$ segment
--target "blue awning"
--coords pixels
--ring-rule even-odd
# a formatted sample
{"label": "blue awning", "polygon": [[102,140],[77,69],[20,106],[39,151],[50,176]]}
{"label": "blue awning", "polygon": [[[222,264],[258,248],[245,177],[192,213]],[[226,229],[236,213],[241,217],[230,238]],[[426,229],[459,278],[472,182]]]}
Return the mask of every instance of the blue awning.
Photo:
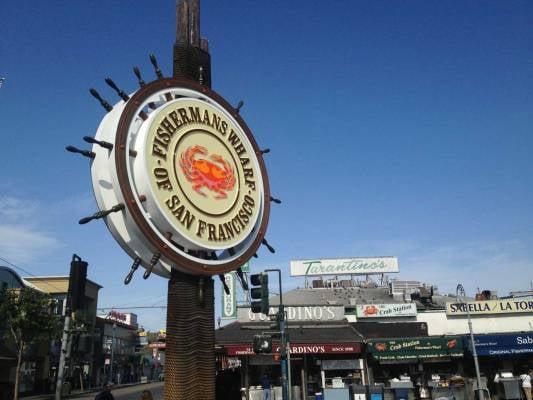
{"label": "blue awning", "polygon": [[[475,335],[475,341],[476,351],[479,356],[516,356],[527,355],[533,353],[533,332],[526,333],[493,335]],[[472,351],[470,336],[463,336],[464,347]]]}

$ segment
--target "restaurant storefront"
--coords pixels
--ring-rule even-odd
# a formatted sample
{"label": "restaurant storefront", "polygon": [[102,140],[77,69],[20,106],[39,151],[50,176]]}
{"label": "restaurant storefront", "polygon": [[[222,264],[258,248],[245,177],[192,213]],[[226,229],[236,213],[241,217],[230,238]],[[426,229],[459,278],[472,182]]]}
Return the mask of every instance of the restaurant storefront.
{"label": "restaurant storefront", "polygon": [[439,388],[446,388],[446,393],[452,385],[456,385],[456,398],[461,397],[459,392],[464,392],[465,384],[462,374],[463,343],[461,337],[423,337],[419,338],[385,339],[370,340],[367,345],[369,371],[372,377],[372,383],[382,384],[391,391],[400,388],[408,390],[411,397],[423,398],[438,397],[443,394]]}
{"label": "restaurant storefront", "polygon": [[[474,339],[482,376],[486,377],[489,390],[494,394],[504,395],[505,390],[513,391],[518,394],[521,394],[520,389],[521,383],[518,377],[533,368],[533,332],[526,333],[487,335],[475,335]],[[465,367],[469,373],[473,373],[473,360],[470,336],[463,336],[463,343],[466,350]],[[494,378],[497,376],[496,382]]]}
{"label": "restaurant storefront", "polygon": [[[363,338],[344,320],[335,320],[341,316],[336,308],[318,307],[295,307],[288,311],[293,318],[289,323],[291,385],[294,399],[306,398],[333,386],[333,380],[341,378],[343,385],[368,383],[363,353]],[[241,315],[241,322],[235,322],[215,331],[219,363],[220,385],[228,388],[226,393],[230,393],[225,398],[236,398],[241,399],[240,394],[236,393],[235,387],[245,388],[247,398],[253,400],[261,396],[260,378],[265,373],[270,376],[275,394],[281,391],[281,375],[279,343],[274,340],[272,354],[255,354],[252,348],[253,336],[269,330],[270,321],[253,320],[247,319]]]}

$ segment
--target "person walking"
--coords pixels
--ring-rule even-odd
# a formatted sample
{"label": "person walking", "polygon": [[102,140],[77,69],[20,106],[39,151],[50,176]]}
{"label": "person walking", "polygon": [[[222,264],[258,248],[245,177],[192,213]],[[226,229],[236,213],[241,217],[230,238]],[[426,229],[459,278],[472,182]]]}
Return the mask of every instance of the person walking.
{"label": "person walking", "polygon": [[533,372],[533,370],[529,370],[528,373],[527,373],[520,375],[520,379],[522,380],[522,388],[524,392],[526,399],[527,400],[532,400],[532,388],[531,383]]}
{"label": "person walking", "polygon": [[141,396],[141,400],[153,400],[153,398],[152,394],[150,390],[143,390]]}
{"label": "person walking", "polygon": [[112,382],[105,382],[103,386],[101,391],[95,396],[95,400],[114,400],[114,397],[111,391],[113,384]]}
{"label": "person walking", "polygon": [[270,400],[271,398],[271,383],[269,375],[266,373],[264,373],[261,378],[261,383],[263,391],[263,400]]}

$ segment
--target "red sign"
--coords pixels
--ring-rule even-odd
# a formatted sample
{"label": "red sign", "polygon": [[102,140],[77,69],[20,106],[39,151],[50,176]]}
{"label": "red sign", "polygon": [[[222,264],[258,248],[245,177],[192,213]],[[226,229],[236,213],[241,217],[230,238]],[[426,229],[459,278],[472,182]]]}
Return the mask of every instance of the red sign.
{"label": "red sign", "polygon": [[166,348],[166,343],[158,342],[153,342],[148,345],[149,348],[153,348],[164,349]]}
{"label": "red sign", "polygon": [[[327,344],[290,343],[291,354],[331,354],[354,353],[361,353],[362,348],[360,343],[349,343]],[[233,345],[225,345],[228,356],[247,355],[254,355],[252,345],[238,344]],[[279,354],[279,344],[274,345],[274,352]]]}
{"label": "red sign", "polygon": [[125,314],[113,310],[109,312],[107,318],[113,320],[119,321],[121,322],[125,322],[127,318]]}

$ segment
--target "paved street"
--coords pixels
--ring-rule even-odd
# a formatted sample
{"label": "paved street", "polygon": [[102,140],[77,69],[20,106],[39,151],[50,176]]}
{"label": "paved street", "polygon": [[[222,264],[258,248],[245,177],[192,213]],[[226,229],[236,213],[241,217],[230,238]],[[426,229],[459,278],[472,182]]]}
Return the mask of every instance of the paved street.
{"label": "paved street", "polygon": [[[140,400],[141,396],[141,392],[144,390],[151,390],[154,400],[158,400],[163,399],[163,390],[164,382],[158,382],[154,383],[147,384],[130,386],[121,388],[114,389],[112,392],[113,395],[116,400]],[[93,393],[81,396],[75,398],[77,399],[90,400],[94,399],[97,393]]]}

